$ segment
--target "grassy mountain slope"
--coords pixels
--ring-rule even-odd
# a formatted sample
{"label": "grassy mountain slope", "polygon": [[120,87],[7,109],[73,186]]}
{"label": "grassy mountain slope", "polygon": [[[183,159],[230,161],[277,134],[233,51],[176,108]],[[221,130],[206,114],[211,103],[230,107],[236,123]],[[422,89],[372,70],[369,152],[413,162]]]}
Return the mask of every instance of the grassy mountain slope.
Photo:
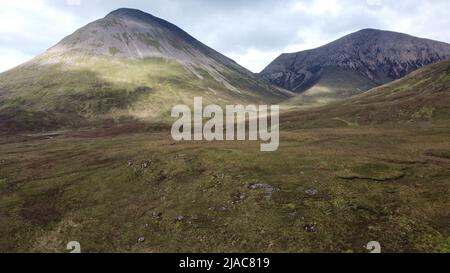
{"label": "grassy mountain slope", "polygon": [[205,103],[229,104],[246,103],[266,103],[284,100],[286,96],[233,61],[202,44],[177,27],[163,20],[137,10],[120,9],[99,20],[87,25],[66,38],[43,54],[24,64],[0,75],[0,127],[2,131],[12,132],[23,131],[44,131],[52,129],[82,127],[129,120],[156,122],[167,120],[172,107],[178,104],[192,104],[193,96],[202,96]]}
{"label": "grassy mountain slope", "polygon": [[430,122],[450,119],[450,61],[442,61],[414,72],[404,78],[371,90],[363,94],[356,97],[332,104],[308,111],[292,112],[283,117],[286,125],[297,127],[350,126],[374,124],[397,123],[406,123],[418,121],[425,121]]}
{"label": "grassy mountain slope", "polygon": [[286,104],[291,105],[310,107],[318,106],[330,103],[360,94],[366,90],[376,87],[377,85],[360,74],[350,70],[345,70],[333,68],[326,68],[321,76],[314,85],[301,94],[293,97],[286,102]]}

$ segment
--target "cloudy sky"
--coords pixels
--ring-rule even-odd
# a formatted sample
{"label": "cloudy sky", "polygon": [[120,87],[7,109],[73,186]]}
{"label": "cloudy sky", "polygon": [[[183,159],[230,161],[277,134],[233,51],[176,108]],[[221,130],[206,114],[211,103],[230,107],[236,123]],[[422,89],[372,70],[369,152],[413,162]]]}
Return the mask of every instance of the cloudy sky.
{"label": "cloudy sky", "polygon": [[6,70],[26,61],[45,50],[87,23],[103,17],[112,10],[122,7],[137,8],[169,21],[179,26],[199,40],[231,58],[252,71],[259,72],[282,52],[293,52],[316,47],[363,28],[376,28],[397,31],[428,38],[450,42],[450,0],[265,0],[131,0],[127,1],[115,0],[0,0],[0,71]]}

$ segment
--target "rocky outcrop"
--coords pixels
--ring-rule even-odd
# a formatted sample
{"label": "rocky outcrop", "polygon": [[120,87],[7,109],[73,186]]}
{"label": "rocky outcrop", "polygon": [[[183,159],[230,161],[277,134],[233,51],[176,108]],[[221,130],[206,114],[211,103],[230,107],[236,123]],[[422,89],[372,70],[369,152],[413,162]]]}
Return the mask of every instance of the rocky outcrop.
{"label": "rocky outcrop", "polygon": [[[355,72],[366,80],[363,89],[384,84],[393,80],[401,78],[413,71],[426,65],[450,58],[450,44],[441,42],[418,38],[404,34],[372,29],[365,29],[344,37],[331,43],[315,49],[289,54],[282,54],[259,74],[265,79],[280,87],[299,93],[306,91],[317,84],[325,74],[335,73],[337,71]],[[335,81],[337,86],[340,81],[336,79]],[[333,77],[326,74],[328,78]]]}

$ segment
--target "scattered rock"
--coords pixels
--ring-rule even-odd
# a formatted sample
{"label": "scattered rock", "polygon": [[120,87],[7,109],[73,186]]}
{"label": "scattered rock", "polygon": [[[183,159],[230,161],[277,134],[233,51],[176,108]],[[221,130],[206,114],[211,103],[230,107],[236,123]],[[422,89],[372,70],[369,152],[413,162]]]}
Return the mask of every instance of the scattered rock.
{"label": "scattered rock", "polygon": [[246,198],[246,194],[244,193],[239,193],[237,197],[240,199],[238,200],[242,200],[241,201],[245,199]]}
{"label": "scattered rock", "polygon": [[225,207],[224,206],[220,207],[210,207],[209,209],[210,211],[223,212],[227,211],[229,210]]}
{"label": "scattered rock", "polygon": [[190,225],[194,225],[196,221],[197,222],[199,219],[200,218],[196,215],[193,215],[189,217],[187,223]]}
{"label": "scattered rock", "polygon": [[215,182],[221,183],[225,178],[225,174],[221,173],[219,174],[215,174],[212,176],[212,180],[217,181]]}
{"label": "scattered rock", "polygon": [[298,212],[296,211],[292,211],[288,213],[288,216],[291,218],[295,218],[297,216]]}
{"label": "scattered rock", "polygon": [[137,243],[141,243],[145,242],[145,238],[146,237],[142,236],[140,237],[139,237],[137,241],[139,242]]}
{"label": "scattered rock", "polygon": [[312,223],[314,224],[306,224],[304,227],[304,228],[306,232],[315,233],[317,230],[317,223]]}
{"label": "scattered rock", "polygon": [[133,163],[132,161],[128,161],[128,162],[127,166],[130,167],[134,164]]}
{"label": "scattered rock", "polygon": [[239,192],[233,195],[232,196],[232,203],[234,204],[244,201],[246,197],[246,194],[242,192]]}
{"label": "scattered rock", "polygon": [[149,167],[151,163],[151,161],[149,160],[145,161],[142,163],[142,168],[145,169]]}
{"label": "scattered rock", "polygon": [[207,169],[203,166],[199,166],[194,169],[200,174],[204,174],[202,173],[206,172]]}
{"label": "scattered rock", "polygon": [[268,184],[264,183],[257,182],[259,183],[250,184],[248,187],[249,189],[254,190],[262,189],[265,191],[266,195],[267,198],[271,198],[274,193],[279,191],[279,189],[272,186]]}
{"label": "scattered rock", "polygon": [[175,219],[177,222],[181,222],[184,221],[185,217],[183,216],[179,216]]}
{"label": "scattered rock", "polygon": [[257,183],[249,185],[249,189],[255,190],[256,189],[270,189],[270,190],[274,189],[273,187],[265,183]]}
{"label": "scattered rock", "polygon": [[162,217],[162,213],[160,212],[153,212],[152,215],[153,218],[157,219],[161,219]]}
{"label": "scattered rock", "polygon": [[160,183],[166,180],[169,177],[165,174],[167,173],[163,170],[161,170],[156,177],[155,180],[158,183]]}
{"label": "scattered rock", "polygon": [[309,189],[304,192],[309,196],[313,196],[312,197],[317,195],[318,194],[318,190],[313,188],[311,189]]}

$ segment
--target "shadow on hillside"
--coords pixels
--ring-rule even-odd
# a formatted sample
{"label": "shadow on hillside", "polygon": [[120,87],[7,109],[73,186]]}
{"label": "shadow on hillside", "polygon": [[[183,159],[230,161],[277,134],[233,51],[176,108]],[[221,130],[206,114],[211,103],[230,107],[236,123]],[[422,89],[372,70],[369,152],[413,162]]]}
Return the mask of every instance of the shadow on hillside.
{"label": "shadow on hillside", "polygon": [[126,123],[140,123],[130,115],[122,115],[112,118],[110,114],[118,110],[125,110],[142,96],[150,94],[153,90],[149,87],[132,85],[122,87],[118,87],[104,79],[98,73],[88,70],[67,70],[61,69],[61,65],[32,65],[21,67],[7,72],[0,76],[0,134],[13,134],[29,132],[45,132],[62,129],[76,129],[92,127],[110,127]]}

